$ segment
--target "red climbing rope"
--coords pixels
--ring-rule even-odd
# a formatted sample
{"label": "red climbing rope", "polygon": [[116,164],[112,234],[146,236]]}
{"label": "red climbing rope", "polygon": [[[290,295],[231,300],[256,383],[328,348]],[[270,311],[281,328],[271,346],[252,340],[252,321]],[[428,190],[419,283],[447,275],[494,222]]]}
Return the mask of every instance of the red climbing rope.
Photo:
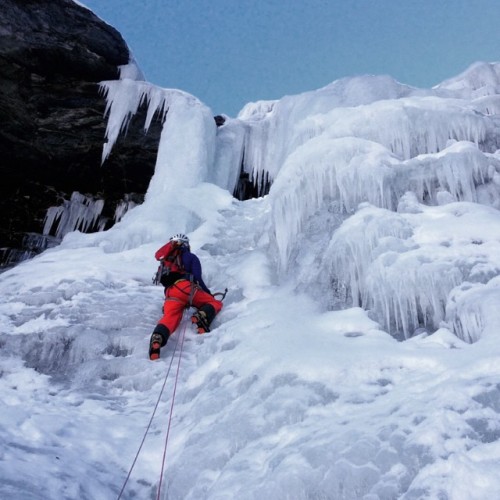
{"label": "red climbing rope", "polygon": [[176,392],[179,375],[180,368],[180,364],[182,356],[183,346],[185,335],[187,325],[185,323],[181,336],[181,342],[178,361],[177,370],[175,380],[173,393],[171,401],[170,413],[169,416],[167,432],[165,440],[161,471],[159,483],[158,487],[157,500],[160,500],[161,489],[165,463],[167,449],[170,431],[171,425]]}
{"label": "red climbing rope", "polygon": [[[171,357],[169,366],[164,379],[162,387],[155,406],[152,414],[139,447],[134,459],[121,490],[116,500],[120,500],[120,499],[124,491],[140,453],[145,441],[161,399],[163,393],[165,388],[166,384],[173,362],[174,358],[179,342],[180,336],[178,336],[175,345],[174,350]],[[185,327],[182,337],[184,338]]]}

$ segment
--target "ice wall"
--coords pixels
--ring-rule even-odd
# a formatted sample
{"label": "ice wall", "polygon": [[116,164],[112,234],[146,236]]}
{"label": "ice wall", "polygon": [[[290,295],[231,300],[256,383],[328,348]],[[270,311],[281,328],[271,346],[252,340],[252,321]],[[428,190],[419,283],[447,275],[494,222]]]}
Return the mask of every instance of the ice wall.
{"label": "ice wall", "polygon": [[243,160],[243,146],[245,139],[245,129],[233,120],[228,120],[224,126],[217,129],[216,146],[215,160],[213,168],[209,173],[209,180],[220,187],[233,193],[237,184]]}
{"label": "ice wall", "polygon": [[[216,126],[210,109],[193,96],[179,90],[161,88],[137,79],[139,76],[133,66],[124,68],[121,80],[101,82],[101,90],[106,99],[105,116],[107,120],[106,139],[103,149],[103,161],[107,158],[120,134],[125,134],[131,118],[142,105],[147,109],[143,131],[147,132],[154,116],[158,116],[162,123],[162,130],[154,173],[146,194],[144,203],[125,213],[121,210],[124,206],[118,208],[121,219],[110,231],[90,236],[78,244],[99,245],[106,251],[117,252],[153,241],[162,241],[169,233],[193,231],[203,219],[203,210],[196,201],[192,199],[193,194],[190,190],[211,179],[216,149]],[[221,173],[219,183],[227,185],[227,180]],[[76,243],[74,235],[70,237],[72,245]]]}
{"label": "ice wall", "polygon": [[[350,285],[353,304],[375,311],[379,319],[389,331],[400,332],[406,339],[419,328],[435,329],[443,323],[451,328],[462,340],[473,341],[478,339],[486,314],[481,314],[482,308],[479,290],[486,290],[489,295],[498,293],[498,276],[500,272],[500,242],[496,235],[500,234],[500,219],[498,210],[475,203],[457,202],[431,207],[419,204],[412,192],[404,196],[398,213],[366,205],[350,218],[336,231],[324,256],[322,264]],[[471,288],[477,293],[476,300],[468,300]]]}
{"label": "ice wall", "polygon": [[277,176],[286,158],[296,150],[301,144],[317,135],[321,130],[312,123],[303,125],[303,120],[317,116],[320,121],[323,115],[333,110],[369,104],[380,100],[395,99],[411,95],[426,95],[427,91],[412,88],[402,84],[387,76],[366,76],[340,79],[321,89],[294,96],[287,96],[278,101],[261,101],[246,105],[238,116],[238,121],[245,131],[244,154],[243,169],[257,182],[268,174],[272,182]]}
{"label": "ice wall", "polygon": [[377,206],[395,210],[402,195],[407,191],[413,191],[420,202],[439,204],[445,201],[479,201],[500,208],[500,186],[499,182],[500,158],[480,152],[474,144],[464,142],[453,143],[438,154],[423,154],[403,162],[387,149],[378,143],[352,137],[340,139],[318,137],[299,148],[284,163],[283,170],[271,189],[273,201],[273,217],[280,258],[281,267],[285,268],[294,245],[295,235],[300,232],[308,219],[332,199],[339,199],[342,211],[347,214],[353,213],[361,202],[367,201]]}
{"label": "ice wall", "polygon": [[[474,219],[483,217],[481,206],[488,206],[488,217],[494,225],[500,206],[500,122],[498,114],[499,65],[478,65],[454,80],[426,92],[395,85],[390,88],[393,95],[386,95],[379,89],[366,96],[363,90],[348,95],[339,92],[340,87],[364,89],[378,81],[369,78],[334,84],[317,92],[318,101],[329,98],[335,103],[329,107],[322,101],[321,110],[309,104],[310,94],[286,98],[266,107],[246,108],[240,116],[250,128],[245,145],[245,159],[249,149],[254,150],[253,161],[257,169],[269,164],[274,180],[270,194],[272,217],[279,267],[283,276],[301,276],[300,286],[314,285],[314,281],[346,288],[349,304],[367,307],[385,327],[397,335],[409,338],[418,327],[437,328],[441,322],[449,322],[451,329],[464,340],[471,341],[480,337],[480,323],[451,318],[449,301],[455,289],[471,279],[487,283],[499,270],[494,253],[484,254],[483,242],[490,238],[486,228],[481,236],[470,236],[466,245],[449,236],[432,245],[423,245],[414,239],[436,219],[456,225],[446,207],[459,203],[470,204],[471,215],[464,231],[475,232]],[[307,249],[317,256],[307,260],[300,257],[305,237],[325,241],[318,231],[326,232],[327,248]],[[339,230],[339,217],[331,217],[331,224],[320,213],[333,210],[346,221]],[[481,277],[472,271],[482,261],[490,271]],[[321,260],[321,270],[303,267]],[[318,218],[327,222],[318,230],[313,221]],[[359,205],[368,202],[370,207],[360,211]],[[318,275],[326,270],[330,280]],[[324,296],[333,293],[325,288]],[[463,223],[466,218],[456,215]]]}
{"label": "ice wall", "polygon": [[[469,92],[464,89],[463,84],[451,83],[428,90],[418,89],[406,86],[386,76],[365,76],[338,80],[323,88],[295,96],[288,96],[278,101],[261,101],[246,105],[237,117],[245,132],[243,168],[254,180],[261,179],[267,174],[274,181],[289,155],[306,142],[318,136],[327,134],[330,138],[353,137],[363,138],[379,143],[404,160],[421,154],[437,152],[445,148],[449,140],[468,141],[480,145],[481,149],[493,152],[500,146],[495,121],[484,119],[484,115],[497,108],[498,104],[494,99],[496,86],[489,80],[488,87]],[[488,64],[483,69],[496,75]]]}
{"label": "ice wall", "polygon": [[[157,164],[144,204],[127,213],[101,246],[112,252],[164,237],[168,232],[193,231],[203,223],[205,207],[191,198],[200,185],[206,181],[232,193],[241,169],[257,183],[268,175],[273,184],[268,198],[272,231],[270,240],[275,249],[281,278],[300,279],[300,286],[312,288],[318,282],[325,297],[332,294],[332,286],[346,289],[347,304],[364,306],[391,332],[406,339],[418,328],[434,329],[444,322],[460,337],[469,341],[479,338],[486,321],[480,311],[481,321],[467,321],[460,315],[467,307],[452,307],[450,299],[469,280],[487,285],[499,268],[494,252],[483,253],[486,247],[497,248],[486,232],[473,236],[476,217],[486,217],[494,226],[500,205],[500,138],[498,65],[484,64],[429,90],[414,89],[386,77],[367,76],[339,80],[317,91],[247,105],[238,116],[217,129],[209,109],[192,96],[176,90],[161,89],[142,82],[125,78],[117,82],[104,82],[108,120],[104,159],[132,116],[143,103],[149,108],[144,127],[146,131],[154,114],[159,113],[164,123]],[[436,236],[432,243],[423,236],[438,221],[453,228],[468,219],[461,240],[441,229],[446,236]],[[303,243],[309,241],[317,242],[304,250]],[[482,266],[489,271],[482,274],[475,271]]]}
{"label": "ice wall", "polygon": [[[232,191],[237,181],[241,164],[241,156],[243,137],[242,128],[229,126],[218,131],[211,110],[192,95],[179,90],[161,88],[144,81],[143,76],[135,63],[121,67],[119,80],[101,82],[101,91],[106,100],[105,117],[107,121],[102,157],[102,162],[108,157],[120,134],[126,134],[130,120],[142,106],[146,108],[143,133],[147,133],[154,116],[162,122],[162,129],[154,172],[143,203],[137,207],[126,201],[118,206],[115,215],[116,224],[110,231],[81,238],[73,233],[63,243],[69,245],[99,245],[107,252],[117,252],[153,241],[163,241],[169,234],[194,231],[206,218],[219,198],[212,193],[212,197],[192,191],[207,182],[212,183]],[[49,210],[46,223],[47,232],[59,221],[57,236],[62,236],[76,229],[84,230],[94,222],[92,209],[97,210],[97,206],[85,208],[74,201]]]}

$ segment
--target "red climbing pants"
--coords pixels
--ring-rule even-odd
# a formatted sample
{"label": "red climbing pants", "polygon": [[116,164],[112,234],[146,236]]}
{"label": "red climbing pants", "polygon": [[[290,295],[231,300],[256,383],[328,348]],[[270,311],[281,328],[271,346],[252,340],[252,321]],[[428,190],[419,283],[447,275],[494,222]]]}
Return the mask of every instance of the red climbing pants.
{"label": "red climbing pants", "polygon": [[212,305],[216,315],[222,308],[222,302],[214,298],[213,296],[199,288],[199,286],[184,279],[178,281],[173,285],[166,289],[165,294],[165,300],[163,310],[163,316],[158,323],[167,327],[171,335],[177,328],[182,318],[183,312],[185,308],[191,305],[199,309],[206,305]]}

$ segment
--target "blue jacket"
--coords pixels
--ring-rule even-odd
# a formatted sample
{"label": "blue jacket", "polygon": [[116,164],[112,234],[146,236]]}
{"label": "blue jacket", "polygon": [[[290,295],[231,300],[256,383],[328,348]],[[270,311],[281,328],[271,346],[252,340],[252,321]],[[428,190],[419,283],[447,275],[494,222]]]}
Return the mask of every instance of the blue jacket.
{"label": "blue jacket", "polygon": [[202,278],[202,269],[200,261],[198,257],[194,254],[187,248],[183,247],[181,251],[181,260],[186,273],[193,275],[193,281],[199,285],[206,293],[211,293],[207,286],[205,284]]}

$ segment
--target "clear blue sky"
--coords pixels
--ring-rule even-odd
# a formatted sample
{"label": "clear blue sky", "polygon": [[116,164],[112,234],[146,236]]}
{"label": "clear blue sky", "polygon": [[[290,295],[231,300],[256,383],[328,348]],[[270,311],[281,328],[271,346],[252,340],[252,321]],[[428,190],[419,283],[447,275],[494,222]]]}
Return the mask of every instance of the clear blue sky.
{"label": "clear blue sky", "polygon": [[472,63],[478,61],[500,61],[500,0],[142,0],[80,0],[120,32],[132,50],[148,81],[163,87],[178,88],[193,94],[213,109],[214,114],[224,113],[234,117],[246,102],[276,98],[319,88],[341,77],[368,74],[389,74],[402,83],[420,87],[430,87],[465,70]]}

